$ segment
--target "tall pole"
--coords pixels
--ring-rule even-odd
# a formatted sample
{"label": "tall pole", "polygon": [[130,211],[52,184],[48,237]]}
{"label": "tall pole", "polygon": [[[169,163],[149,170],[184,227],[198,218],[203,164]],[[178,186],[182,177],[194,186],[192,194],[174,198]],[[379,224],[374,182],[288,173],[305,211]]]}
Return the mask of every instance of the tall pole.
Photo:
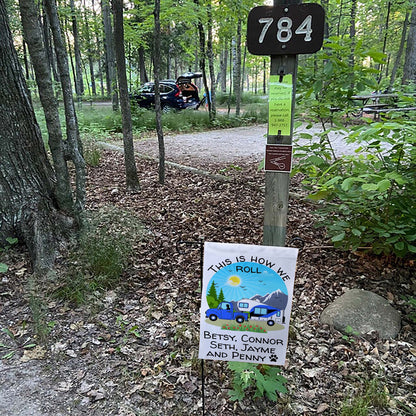
{"label": "tall pole", "polygon": [[[285,245],[288,208],[290,173],[286,172],[271,172],[267,171],[265,174],[265,192],[264,215],[263,240],[263,245],[278,246],[283,246]],[[291,73],[293,86],[292,93],[292,107],[291,116],[290,135],[268,135],[267,140],[267,144],[281,144],[292,145],[296,87],[298,55],[272,55],[270,75],[278,75],[283,76]],[[274,6],[290,5],[302,3],[296,0],[274,0]]]}

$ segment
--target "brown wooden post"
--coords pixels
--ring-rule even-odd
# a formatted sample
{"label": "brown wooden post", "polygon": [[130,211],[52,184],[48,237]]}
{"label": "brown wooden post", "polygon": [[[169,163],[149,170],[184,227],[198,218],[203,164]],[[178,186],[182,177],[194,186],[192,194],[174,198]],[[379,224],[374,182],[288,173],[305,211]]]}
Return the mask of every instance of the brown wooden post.
{"label": "brown wooden post", "polygon": [[274,6],[259,6],[252,9],[249,14],[247,28],[247,45],[249,52],[258,55],[271,55],[271,62],[269,100],[269,133],[267,141],[265,166],[266,170],[265,179],[265,194],[263,240],[264,245],[277,246],[285,246],[292,148],[293,127],[295,104],[298,54],[314,53],[322,47],[325,23],[325,11],[319,4],[311,3],[301,4],[301,0],[274,0]]}
{"label": "brown wooden post", "polygon": [[[282,172],[265,172],[265,192],[264,215],[263,240],[263,245],[280,246],[284,246],[286,237],[286,229],[288,210],[289,185],[290,181],[290,173]],[[290,132],[290,136],[274,136],[268,135],[267,144],[292,144],[295,101],[297,72],[297,55],[275,55],[271,57],[271,75],[281,75],[292,74],[293,89],[292,104],[292,115]],[[274,0],[274,6],[288,5],[293,4],[298,4],[301,2],[294,0]]]}

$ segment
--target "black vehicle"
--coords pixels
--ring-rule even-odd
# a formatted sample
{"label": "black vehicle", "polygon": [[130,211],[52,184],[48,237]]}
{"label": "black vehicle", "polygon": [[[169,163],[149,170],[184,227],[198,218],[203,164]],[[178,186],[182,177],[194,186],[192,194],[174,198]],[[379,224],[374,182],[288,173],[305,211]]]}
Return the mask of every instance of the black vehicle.
{"label": "black vehicle", "polygon": [[[197,86],[192,81],[192,79],[203,77],[201,73],[190,73],[192,72],[181,75],[177,80],[164,80],[160,81],[160,92],[161,106],[163,111],[169,111],[172,109],[180,110],[188,108],[198,109],[200,104],[199,93]],[[132,97],[140,107],[149,109],[154,108],[155,100],[154,82],[148,82],[143,85],[137,94],[132,94]]]}

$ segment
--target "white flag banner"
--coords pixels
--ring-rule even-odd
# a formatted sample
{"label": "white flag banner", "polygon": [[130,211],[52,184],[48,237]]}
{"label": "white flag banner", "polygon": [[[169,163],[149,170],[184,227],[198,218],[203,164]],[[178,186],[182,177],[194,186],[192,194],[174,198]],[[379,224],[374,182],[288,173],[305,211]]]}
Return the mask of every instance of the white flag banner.
{"label": "white flag banner", "polygon": [[277,365],[285,364],[295,274],[298,249],[294,248],[205,242],[204,249],[203,285],[201,305],[199,359],[247,362]]}

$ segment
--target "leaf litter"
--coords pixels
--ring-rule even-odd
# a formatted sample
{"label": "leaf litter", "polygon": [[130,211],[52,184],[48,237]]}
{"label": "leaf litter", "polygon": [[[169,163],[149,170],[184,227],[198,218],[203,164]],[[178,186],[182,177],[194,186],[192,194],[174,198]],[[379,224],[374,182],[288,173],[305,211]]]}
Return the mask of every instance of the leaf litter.
{"label": "leaf litter", "polygon": [[[206,170],[231,176],[228,183],[175,168],[168,168],[165,187],[158,184],[156,163],[137,158],[142,190],[138,193],[125,192],[123,158],[118,153],[105,151],[99,167],[88,170],[88,210],[93,211],[108,206],[134,213],[145,226],[145,236],[136,245],[128,268],[117,287],[94,296],[86,306],[75,307],[57,299],[47,302],[45,318],[51,325],[46,342],[41,344],[33,331],[33,320],[27,296],[27,283],[30,278],[30,266],[25,251],[21,247],[7,253],[1,261],[10,265],[8,272],[0,275],[0,326],[16,336],[0,333],[0,343],[15,351],[12,357],[0,361],[0,413],[7,415],[112,415],[117,416],[150,415],[202,415],[201,368],[198,358],[200,275],[200,254],[198,249],[180,242],[214,241],[253,244],[262,244],[262,234],[264,173],[257,170],[257,162],[238,160],[239,169],[229,169],[222,163],[185,159]],[[253,399],[249,392],[241,402],[231,402],[228,395],[232,377],[224,362],[205,361],[205,415],[222,416],[255,414],[264,415],[337,415],[347,399],[357,393],[368,380],[378,378],[390,396],[385,409],[370,409],[372,415],[411,415],[416,411],[415,384],[416,371],[415,340],[415,323],[409,318],[411,310],[403,296],[414,296],[416,284],[414,263],[376,258],[364,253],[352,253],[331,249],[323,230],[313,227],[313,206],[301,199],[291,199],[289,211],[287,241],[296,244],[301,237],[304,246],[298,259],[287,360],[282,373],[288,380],[288,394],[280,397],[276,403],[261,399]],[[337,331],[319,323],[320,312],[332,301],[350,288],[369,289],[386,298],[402,313],[403,327],[397,340],[382,340],[375,334],[347,339]],[[21,343],[26,341],[38,346],[32,350],[24,350]],[[301,194],[298,179],[293,178],[291,187]],[[66,271],[63,261],[58,274]]]}

